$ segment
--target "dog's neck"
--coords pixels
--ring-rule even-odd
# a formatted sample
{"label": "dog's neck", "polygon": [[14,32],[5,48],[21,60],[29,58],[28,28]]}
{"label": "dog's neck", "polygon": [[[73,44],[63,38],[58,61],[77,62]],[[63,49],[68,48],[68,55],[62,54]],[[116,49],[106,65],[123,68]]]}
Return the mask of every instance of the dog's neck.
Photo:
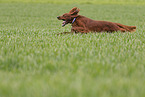
{"label": "dog's neck", "polygon": [[77,17],[75,17],[72,22],[72,25],[74,23]]}

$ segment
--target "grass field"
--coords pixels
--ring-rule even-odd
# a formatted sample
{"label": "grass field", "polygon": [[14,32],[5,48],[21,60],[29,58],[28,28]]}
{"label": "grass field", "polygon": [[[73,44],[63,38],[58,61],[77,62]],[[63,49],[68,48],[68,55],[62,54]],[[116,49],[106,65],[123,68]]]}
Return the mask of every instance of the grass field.
{"label": "grass field", "polygon": [[75,3],[82,4],[140,4],[144,5],[145,3],[145,1],[143,0],[0,0],[0,3],[45,3],[60,4],[77,4]]}
{"label": "grass field", "polygon": [[[144,13],[145,5],[143,4],[138,4],[143,1],[141,1],[137,4],[129,4],[125,5],[125,0],[123,5],[115,4],[85,4],[81,3],[75,4],[67,4],[67,2],[63,4],[56,3],[52,4],[48,3],[42,3],[38,0],[40,2],[34,3],[21,3],[23,2],[15,3],[8,3],[12,1],[5,0],[6,4],[1,0],[0,7],[0,97],[145,97],[145,35],[145,11]],[[70,24],[63,28],[61,26],[62,21],[58,21],[56,18],[57,16],[69,11],[73,6],[77,6],[81,9],[80,14],[93,19],[98,20],[105,20],[109,21],[116,22],[128,25],[137,26],[137,31],[133,33],[122,33],[118,32],[109,34],[109,33],[86,34],[62,35],[58,36],[55,34],[66,31],[70,31]],[[110,0],[110,2],[115,2],[112,0]],[[132,0],[133,1],[137,2],[137,0]],[[131,2],[131,0],[127,1]],[[12,0],[17,1],[19,0]]]}

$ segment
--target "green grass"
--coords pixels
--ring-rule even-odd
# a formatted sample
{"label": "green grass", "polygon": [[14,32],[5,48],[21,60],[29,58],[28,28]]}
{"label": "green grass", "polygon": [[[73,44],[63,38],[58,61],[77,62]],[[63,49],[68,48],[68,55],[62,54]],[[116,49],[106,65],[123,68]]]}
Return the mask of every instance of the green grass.
{"label": "green grass", "polygon": [[9,3],[7,2],[12,3],[20,2],[27,3],[46,3],[61,4],[77,4],[75,3],[82,4],[145,4],[145,1],[143,0],[0,0],[1,3]]}
{"label": "green grass", "polygon": [[[145,83],[145,23],[144,21],[145,15],[144,11],[145,7],[144,5],[140,6],[136,5],[104,5],[70,4],[72,5],[63,4],[59,5],[57,4],[19,3],[0,3],[0,97],[145,97],[144,87]],[[64,28],[61,27],[61,22],[56,19],[57,16],[69,11],[73,6],[77,6],[81,9],[80,14],[96,20],[105,20],[114,22],[118,22],[123,24],[137,26],[137,31],[133,33],[122,33],[118,32],[109,34],[109,33],[86,34],[62,35],[58,36],[55,34],[66,31],[70,31],[70,25],[68,25]]]}

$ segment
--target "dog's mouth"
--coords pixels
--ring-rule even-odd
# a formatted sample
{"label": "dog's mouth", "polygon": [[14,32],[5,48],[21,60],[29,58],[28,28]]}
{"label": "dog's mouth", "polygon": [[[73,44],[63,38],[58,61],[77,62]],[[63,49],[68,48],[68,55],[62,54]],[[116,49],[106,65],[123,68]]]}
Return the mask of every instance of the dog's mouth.
{"label": "dog's mouth", "polygon": [[65,20],[63,20],[62,24],[62,28],[63,27],[67,24]]}

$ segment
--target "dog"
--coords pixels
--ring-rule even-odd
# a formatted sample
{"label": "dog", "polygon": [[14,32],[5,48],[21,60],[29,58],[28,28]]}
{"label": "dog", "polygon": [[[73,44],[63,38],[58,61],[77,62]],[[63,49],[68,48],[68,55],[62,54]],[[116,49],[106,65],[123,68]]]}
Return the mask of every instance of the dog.
{"label": "dog", "polygon": [[[107,21],[99,21],[93,20],[84,16],[78,14],[80,10],[79,8],[75,7],[73,8],[68,12],[70,13],[66,13],[61,16],[57,16],[58,21],[59,20],[63,20],[62,24],[62,28],[63,27],[68,24],[70,23],[72,27],[71,30],[71,32],[78,33],[82,33],[97,32],[118,32],[116,31],[125,32],[135,32],[136,30],[136,26],[129,26],[118,23],[111,22]],[[64,32],[65,34],[68,32]]]}

